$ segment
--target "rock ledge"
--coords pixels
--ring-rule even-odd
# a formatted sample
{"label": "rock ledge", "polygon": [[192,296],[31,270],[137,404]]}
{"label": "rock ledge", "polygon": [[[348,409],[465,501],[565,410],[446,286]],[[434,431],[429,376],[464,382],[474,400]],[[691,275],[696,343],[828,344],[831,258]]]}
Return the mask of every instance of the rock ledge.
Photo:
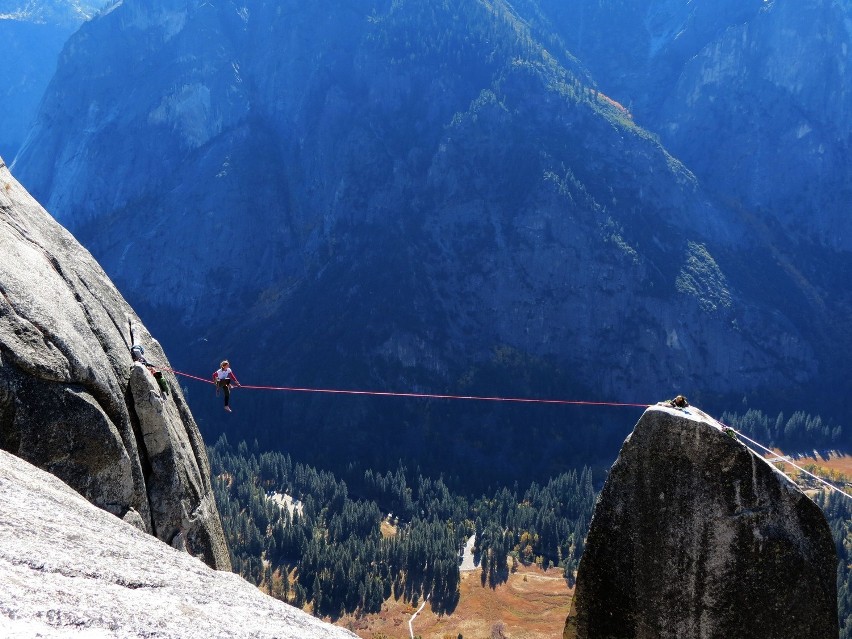
{"label": "rock ledge", "polygon": [[179,551],[94,506],[55,477],[4,451],[0,451],[0,637],[11,639],[140,638],[185,639],[351,639],[356,635],[325,623],[268,596],[233,573],[213,570],[184,552]]}

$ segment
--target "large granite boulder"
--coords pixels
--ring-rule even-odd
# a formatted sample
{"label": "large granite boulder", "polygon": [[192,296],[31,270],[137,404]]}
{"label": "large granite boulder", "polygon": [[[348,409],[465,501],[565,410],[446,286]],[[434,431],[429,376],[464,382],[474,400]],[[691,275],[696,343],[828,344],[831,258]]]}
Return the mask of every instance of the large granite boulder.
{"label": "large granite boulder", "polygon": [[205,446],[175,379],[167,372],[164,379],[172,391],[166,394],[148,368],[131,360],[130,348],[135,342],[144,346],[149,361],[168,369],[165,354],[89,253],[38,204],[12,176],[0,158],[0,249],[4,263],[0,275],[0,447],[57,476],[93,503],[167,542],[187,549],[215,568],[230,569],[230,563],[219,516],[214,503]]}
{"label": "large granite boulder", "polygon": [[355,639],[355,634],[328,624],[265,594],[233,573],[216,571],[95,507],[56,478],[7,453],[0,450],[0,636],[4,639],[107,639],[137,639],[143,637],[162,639]]}
{"label": "large granite boulder", "polygon": [[828,524],[818,507],[787,478],[739,442],[725,434],[717,422],[692,406],[680,409],[657,406],[647,410],[623,446],[597,504],[578,573],[576,591],[563,639],[627,638],[638,639],[759,638],[836,639],[838,632],[836,589],[836,553]]}

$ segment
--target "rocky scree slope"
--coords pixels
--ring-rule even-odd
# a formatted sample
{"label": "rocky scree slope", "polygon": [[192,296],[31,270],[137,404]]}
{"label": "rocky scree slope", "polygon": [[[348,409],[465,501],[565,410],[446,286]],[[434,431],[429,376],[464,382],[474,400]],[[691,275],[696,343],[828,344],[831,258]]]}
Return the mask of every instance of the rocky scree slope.
{"label": "rocky scree slope", "polygon": [[166,356],[90,254],[26,192],[0,159],[0,246],[5,261],[0,276],[0,447],[56,475],[91,502],[173,546],[186,549],[215,568],[230,569],[230,560],[213,494],[204,442],[173,376],[166,374],[172,392],[165,394],[146,367],[132,363],[129,350],[133,342],[144,345],[149,360],[168,368]]}
{"label": "rocky scree slope", "polygon": [[682,409],[654,406],[646,411],[623,446],[597,502],[577,576],[576,590],[563,638],[632,637],[639,639],[681,639],[734,636],[746,639],[772,639],[785,636],[813,639],[835,639],[838,635],[836,575],[837,557],[829,526],[819,507],[773,466],[721,431],[720,424],[694,407]]}
{"label": "rocky scree slope", "polygon": [[7,453],[0,450],[0,636],[9,639],[139,638],[180,639],[342,639],[356,636],[268,596],[235,574],[214,570],[95,507],[56,478]]}

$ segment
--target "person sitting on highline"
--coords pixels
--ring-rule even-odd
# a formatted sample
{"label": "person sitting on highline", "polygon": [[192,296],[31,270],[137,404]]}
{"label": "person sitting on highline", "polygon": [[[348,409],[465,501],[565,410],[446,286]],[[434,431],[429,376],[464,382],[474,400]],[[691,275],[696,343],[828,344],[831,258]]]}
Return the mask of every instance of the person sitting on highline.
{"label": "person sitting on highline", "polygon": [[228,360],[223,360],[219,368],[213,374],[213,380],[216,385],[218,394],[219,388],[223,389],[224,397],[224,410],[231,412],[229,404],[230,398],[230,385],[232,380],[236,387],[240,385],[236,377],[230,368]]}

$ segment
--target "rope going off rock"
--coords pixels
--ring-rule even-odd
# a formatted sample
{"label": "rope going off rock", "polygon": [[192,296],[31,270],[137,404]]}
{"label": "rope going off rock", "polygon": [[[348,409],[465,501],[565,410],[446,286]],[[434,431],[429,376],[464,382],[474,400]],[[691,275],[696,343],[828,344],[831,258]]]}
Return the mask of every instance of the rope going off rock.
{"label": "rope going off rock", "polygon": [[[246,385],[240,384],[237,388],[268,391],[346,395],[453,400],[480,401],[514,403],[563,405],[574,405],[600,407],[612,407],[647,408],[654,404],[644,403],[556,399],[469,395],[368,390],[279,386]],[[852,499],[852,495],[789,460],[783,461],[846,498]],[[715,419],[722,430],[729,430],[745,441],[774,456],[776,452]],[[172,369],[164,368],[173,374],[209,384],[216,384],[211,380]],[[675,399],[662,403],[674,407],[685,407],[689,405],[685,398],[679,395]],[[751,450],[760,457],[764,458],[761,452]]]}

